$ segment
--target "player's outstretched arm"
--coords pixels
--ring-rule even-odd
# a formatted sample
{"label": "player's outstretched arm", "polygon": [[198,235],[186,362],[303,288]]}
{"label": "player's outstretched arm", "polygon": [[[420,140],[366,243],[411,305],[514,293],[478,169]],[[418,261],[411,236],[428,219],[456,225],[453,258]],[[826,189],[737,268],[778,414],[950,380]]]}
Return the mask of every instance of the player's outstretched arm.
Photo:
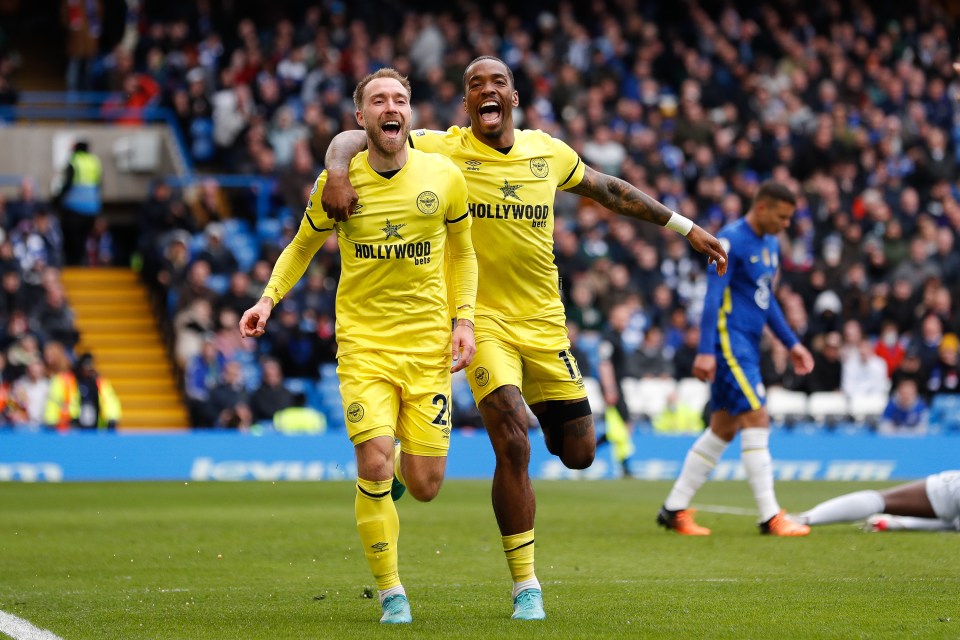
{"label": "player's outstretched arm", "polygon": [[270,317],[274,306],[274,302],[272,298],[264,296],[253,306],[249,309],[245,311],[240,321],[240,333],[242,338],[262,336],[265,332],[266,324]]}
{"label": "player's outstretched arm", "polygon": [[352,130],[339,133],[332,140],[325,155],[325,166],[327,173],[327,179],[321,193],[321,205],[328,217],[339,222],[347,220],[353,212],[359,199],[358,195],[350,181],[348,173],[350,163],[353,157],[366,148],[367,141],[365,132],[359,130]]}
{"label": "player's outstretched arm", "polygon": [[664,205],[627,182],[609,175],[601,173],[589,167],[585,167],[585,173],[580,183],[568,191],[588,197],[609,209],[626,216],[654,223],[660,226],[667,226],[685,235],[693,248],[708,257],[708,261],[717,265],[718,274],[722,275],[726,270],[727,258],[726,251],[716,238],[691,221],[677,214]]}

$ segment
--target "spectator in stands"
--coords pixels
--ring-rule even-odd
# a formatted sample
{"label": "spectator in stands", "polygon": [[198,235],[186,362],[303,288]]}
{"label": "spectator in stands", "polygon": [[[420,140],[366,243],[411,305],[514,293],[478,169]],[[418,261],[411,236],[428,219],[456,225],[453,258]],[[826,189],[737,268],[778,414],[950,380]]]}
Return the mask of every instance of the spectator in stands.
{"label": "spectator in stands", "polygon": [[[7,367],[24,367],[38,351],[38,346],[40,342],[39,332],[31,325],[27,315],[20,309],[14,309],[9,316],[4,331],[0,336],[0,349],[7,351],[9,359]],[[14,375],[18,376],[23,373],[23,369],[14,371]]]}
{"label": "spectator in stands", "polygon": [[22,310],[28,308],[27,295],[23,288],[19,271],[16,266],[9,266],[4,269],[0,275],[0,322],[6,324],[11,314],[15,310]]}
{"label": "spectator in stands", "polygon": [[292,401],[291,405],[277,411],[273,416],[273,426],[278,432],[290,435],[303,434],[319,434],[325,432],[327,427],[327,421],[325,416],[314,408],[307,406],[306,395],[301,392],[292,394]]}
{"label": "spectator in stands", "polygon": [[647,328],[640,346],[630,359],[630,370],[636,378],[673,378],[673,367],[671,361],[665,356],[663,348],[663,330],[658,326],[654,325]]}
{"label": "spectator in stands", "polygon": [[253,424],[253,417],[248,403],[249,397],[243,377],[242,365],[236,361],[229,361],[224,368],[222,380],[210,392],[209,397],[210,413],[216,417],[213,426],[234,429],[247,429]]}
{"label": "spectator in stands", "polygon": [[210,178],[201,181],[196,189],[192,191],[188,203],[193,218],[201,229],[212,222],[225,220],[231,217],[229,204],[225,195],[216,180]]}
{"label": "spectator in stands", "polygon": [[280,302],[276,314],[277,322],[268,336],[269,352],[280,364],[285,377],[316,378],[320,360],[320,347],[318,338],[315,333],[305,331],[300,324],[300,308],[290,299]]}
{"label": "spectator in stands", "polygon": [[13,422],[13,418],[16,414],[17,407],[11,398],[11,390],[10,377],[6,370],[6,360],[4,352],[0,350],[0,428],[4,427]]}
{"label": "spectator in stands", "polygon": [[668,394],[665,408],[653,421],[654,432],[658,434],[675,435],[698,435],[704,430],[704,423],[702,413],[687,405],[674,389]]}
{"label": "spectator in stands", "polygon": [[114,241],[107,220],[104,216],[97,216],[91,231],[85,240],[85,255],[84,264],[93,267],[108,267],[113,265],[114,259]]}
{"label": "spectator in stands", "polygon": [[885,361],[887,365],[888,376],[892,376],[893,371],[898,367],[905,354],[905,348],[898,333],[896,323],[892,321],[885,321],[881,327],[880,337],[876,344],[875,353]]}
{"label": "spectator in stands", "polygon": [[36,211],[44,205],[36,199],[35,179],[31,176],[24,176],[21,180],[18,198],[10,201],[7,205],[7,220],[10,228],[14,227],[22,221],[32,219]]}
{"label": "spectator in stands", "polygon": [[61,0],[61,20],[67,31],[66,50],[68,61],[66,76],[67,91],[88,91],[92,90],[93,64],[99,52],[99,45],[103,27],[103,6],[101,0]]}
{"label": "spectator in stands", "polygon": [[212,340],[217,329],[210,300],[203,298],[197,298],[187,307],[174,317],[173,325],[176,331],[176,339],[174,353],[177,363],[182,366],[189,362],[200,350],[203,343],[208,339]]}
{"label": "spectator in stands", "polygon": [[156,278],[157,283],[167,292],[175,294],[185,283],[190,262],[190,253],[189,249],[190,237],[186,232],[180,231],[172,234],[164,249],[157,273]]}
{"label": "spectator in stands", "polygon": [[44,414],[49,394],[50,382],[46,375],[46,370],[43,360],[38,357],[27,365],[26,374],[14,381],[10,392],[9,413],[11,422],[16,425],[38,428],[44,423]]}
{"label": "spectator in stands", "polygon": [[56,285],[46,289],[43,301],[36,308],[33,317],[35,323],[46,338],[55,340],[65,345],[71,351],[79,338],[79,334],[75,327],[75,319],[74,314],[67,301],[61,285]]}
{"label": "spectator in stands", "polygon": [[61,224],[64,235],[64,246],[66,263],[70,265],[82,264],[85,240],[93,226],[94,220],[101,210],[101,191],[102,169],[100,159],[90,151],[89,143],[85,140],[79,140],[74,144],[71,156],[64,170],[60,188],[54,199],[54,204],[59,208],[61,215]]}
{"label": "spectator in stands", "polygon": [[224,275],[234,273],[240,268],[236,258],[224,242],[224,229],[222,224],[212,221],[204,230],[205,245],[197,255],[197,260],[205,261],[209,266],[211,274]]}
{"label": "spectator in stands", "polygon": [[923,400],[919,397],[916,385],[911,379],[904,379],[897,386],[882,416],[878,429],[881,434],[890,435],[904,433],[919,435],[926,431],[927,407]]}
{"label": "spectator in stands", "polygon": [[268,142],[275,154],[276,165],[281,169],[287,168],[293,161],[296,147],[307,139],[308,133],[306,128],[296,120],[296,114],[293,108],[289,106],[282,106],[276,113],[273,119],[272,125],[267,137]]}
{"label": "spectator in stands", "polygon": [[887,393],[889,386],[886,362],[874,353],[874,349],[869,340],[862,339],[857,346],[857,350],[844,357],[842,365],[841,384],[841,390],[848,397],[883,394]]}
{"label": "spectator in stands", "polygon": [[228,309],[236,313],[239,318],[246,309],[255,304],[257,299],[255,295],[251,294],[250,279],[249,275],[241,271],[236,271],[231,274],[227,290],[223,295],[219,297],[216,304],[219,310]]}
{"label": "spectator in stands", "polygon": [[48,399],[44,414],[44,421],[47,426],[63,432],[69,428],[86,430],[115,429],[121,417],[121,406],[118,398],[109,381],[95,371],[92,354],[85,353],[78,359],[76,369],[72,371],[63,369],[63,359],[55,366],[58,370],[51,379]]}
{"label": "spectator in stands", "polygon": [[145,120],[144,111],[158,100],[160,93],[160,86],[149,74],[132,72],[123,76],[121,91],[104,102],[102,112],[104,118],[117,124],[136,126],[142,125]]}
{"label": "spectator in stands", "polygon": [[930,278],[941,278],[942,275],[938,266],[929,260],[927,243],[923,238],[915,237],[910,241],[908,258],[897,267],[893,274],[894,280],[904,280],[909,283],[912,290],[917,291],[921,288],[926,280]]}
{"label": "spectator in stands", "polygon": [[185,375],[184,386],[192,427],[208,427],[214,424],[217,416],[211,409],[209,402],[210,392],[220,383],[227,361],[224,355],[218,351],[212,337],[207,336],[199,350],[188,362],[185,368]]}
{"label": "spectator in stands", "polygon": [[919,349],[921,360],[926,371],[930,371],[936,363],[939,356],[939,350],[944,336],[942,322],[939,317],[934,314],[928,314],[921,320],[920,333],[919,339],[915,341]]}
{"label": "spectator in stands", "polygon": [[231,309],[224,307],[216,314],[217,322],[217,328],[213,340],[217,350],[228,359],[242,359],[245,353],[252,355],[256,348],[256,344],[243,340],[236,329],[241,316]]}
{"label": "spectator in stands", "polygon": [[217,298],[216,293],[206,284],[211,274],[210,266],[205,260],[196,259],[189,266],[186,273],[186,278],[176,292],[177,298],[177,308],[182,310],[188,307],[198,300],[204,300],[211,302]]}
{"label": "spectator in stands", "polygon": [[815,347],[813,351],[816,375],[806,377],[806,388],[807,392],[836,391],[841,390],[843,363],[841,357],[842,338],[839,332],[833,330],[822,337],[820,349]]}
{"label": "spectator in stands", "polygon": [[677,379],[693,377],[692,369],[694,360],[698,352],[700,336],[699,324],[690,324],[684,332],[683,342],[677,349],[673,358],[674,374]]}
{"label": "spectator in stands", "polygon": [[[278,362],[272,358],[266,358],[261,362],[262,374],[262,380],[260,386],[251,394],[249,403],[254,422],[271,422],[277,412],[294,405],[294,394],[285,388],[282,371]],[[239,317],[232,327],[237,334],[235,326],[239,326]]]}
{"label": "spectator in stands", "polygon": [[960,393],[960,368],[958,368],[958,348],[960,341],[955,334],[950,333],[943,336],[938,351],[939,355],[937,361],[930,370],[926,385],[926,391],[931,395],[939,393],[949,393],[953,394]]}

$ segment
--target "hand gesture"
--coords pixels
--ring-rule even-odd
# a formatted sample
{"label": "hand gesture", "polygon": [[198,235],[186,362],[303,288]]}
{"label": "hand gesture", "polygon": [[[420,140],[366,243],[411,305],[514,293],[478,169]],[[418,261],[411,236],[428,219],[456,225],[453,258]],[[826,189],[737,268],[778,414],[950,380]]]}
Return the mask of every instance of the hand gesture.
{"label": "hand gesture", "polygon": [[716,371],[716,356],[712,354],[698,354],[695,358],[692,367],[692,372],[695,377],[702,381],[709,382],[713,382]]}
{"label": "hand gesture", "polygon": [[263,297],[252,307],[244,312],[239,324],[240,332],[242,338],[253,337],[258,337],[264,334],[267,321],[270,317],[274,306],[273,300],[268,297]]}
{"label": "hand gesture", "polygon": [[332,172],[327,171],[327,179],[321,193],[321,206],[326,213],[327,217],[339,222],[344,222],[352,215],[355,210],[359,197],[349,179],[348,172]]}
{"label": "hand gesture", "polygon": [[799,343],[790,350],[790,358],[796,373],[800,375],[806,375],[812,372],[814,367],[814,361],[813,357],[807,348]]}
{"label": "hand gesture", "polygon": [[451,374],[464,369],[471,363],[476,352],[476,347],[474,334],[474,330],[472,322],[465,320],[460,320],[454,330],[452,340],[452,351],[453,365],[451,368]]}
{"label": "hand gesture", "polygon": [[719,240],[707,232],[698,225],[694,225],[690,232],[686,237],[690,245],[698,252],[704,254],[708,257],[708,264],[712,263],[716,264],[717,272],[719,276],[723,276],[727,269],[727,255],[725,250]]}

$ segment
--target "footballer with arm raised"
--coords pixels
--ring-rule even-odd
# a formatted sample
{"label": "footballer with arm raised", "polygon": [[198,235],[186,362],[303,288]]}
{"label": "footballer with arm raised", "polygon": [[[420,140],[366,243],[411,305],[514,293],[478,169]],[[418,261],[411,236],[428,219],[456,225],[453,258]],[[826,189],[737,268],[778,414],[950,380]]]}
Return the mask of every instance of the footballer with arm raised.
{"label": "footballer with arm raised", "polygon": [[[382,69],[361,80],[354,94],[357,121],[363,128],[369,150],[353,158],[348,171],[360,197],[356,214],[335,224],[324,215],[318,192],[329,176],[321,173],[296,236],[280,255],[260,302],[244,313],[239,329],[244,337],[263,335],[273,307],[301,277],[313,256],[331,234],[336,234],[343,266],[335,300],[338,371],[348,434],[354,446],[357,464],[355,510],[359,535],[379,592],[383,623],[410,623],[413,617],[398,571],[399,520],[394,502],[407,489],[417,500],[430,501],[438,494],[443,479],[450,440],[451,373],[468,365],[476,351],[472,324],[477,284],[477,267],[470,229],[465,178],[447,157],[408,148],[407,143],[412,118],[409,81],[393,69]],[[455,275],[453,296],[458,309],[457,325],[451,336],[444,255]],[[399,452],[395,453],[394,438],[399,440]]]}
{"label": "footballer with arm raised", "polygon": [[[554,202],[557,188],[591,198],[619,214],[670,228],[686,236],[692,247],[725,269],[725,250],[713,236],[628,183],[589,168],[567,144],[540,131],[514,129],[512,110],[520,104],[511,69],[498,58],[483,56],[472,61],[464,71],[464,107],[470,118],[470,127],[453,127],[446,132],[415,131],[410,137],[410,146],[447,155],[466,177],[479,270],[476,322],[477,355],[466,372],[496,456],[492,493],[493,506],[513,584],[514,619],[543,619],[542,590],[534,572],[534,530],[535,498],[528,471],[530,448],[526,403],[539,419],[548,449],[570,469],[585,469],[593,463],[596,445],[592,414],[577,363],[571,354],[553,254]],[[357,199],[344,168],[365,142],[360,132],[343,132],[335,138],[326,156],[329,179],[321,196],[325,209],[337,220],[350,216]]]}

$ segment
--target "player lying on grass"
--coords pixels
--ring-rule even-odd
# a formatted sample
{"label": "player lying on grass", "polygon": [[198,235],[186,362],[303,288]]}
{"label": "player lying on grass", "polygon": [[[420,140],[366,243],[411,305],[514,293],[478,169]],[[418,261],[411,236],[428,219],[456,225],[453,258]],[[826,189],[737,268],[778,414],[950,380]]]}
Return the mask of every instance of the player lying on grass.
{"label": "player lying on grass", "polygon": [[[351,219],[333,223],[320,206],[320,192],[328,173],[319,176],[297,234],[281,254],[260,301],[243,315],[240,326],[242,336],[261,336],[274,306],[301,277],[313,256],[331,234],[336,234],[343,266],[336,297],[337,368],[349,436],[355,447],[358,475],[355,505],[358,532],[379,591],[383,623],[411,623],[410,605],[398,575],[399,518],[393,501],[405,486],[416,499],[427,502],[436,496],[443,480],[450,439],[451,373],[468,365],[476,351],[472,325],[477,285],[477,264],[470,231],[465,178],[448,158],[406,147],[412,118],[409,81],[393,69],[381,69],[358,83],[354,96],[357,122],[365,129],[368,151],[353,158],[348,170],[360,200]],[[445,249],[455,278],[454,295],[459,320],[451,336],[444,265]],[[395,437],[400,441],[400,453],[395,456]]]}
{"label": "player lying on grass", "polygon": [[791,519],[811,526],[866,520],[866,531],[908,530],[960,530],[960,471],[953,470],[931,475],[925,479],[901,485],[882,491],[865,490],[844,495],[825,501],[798,515],[790,515]]}

